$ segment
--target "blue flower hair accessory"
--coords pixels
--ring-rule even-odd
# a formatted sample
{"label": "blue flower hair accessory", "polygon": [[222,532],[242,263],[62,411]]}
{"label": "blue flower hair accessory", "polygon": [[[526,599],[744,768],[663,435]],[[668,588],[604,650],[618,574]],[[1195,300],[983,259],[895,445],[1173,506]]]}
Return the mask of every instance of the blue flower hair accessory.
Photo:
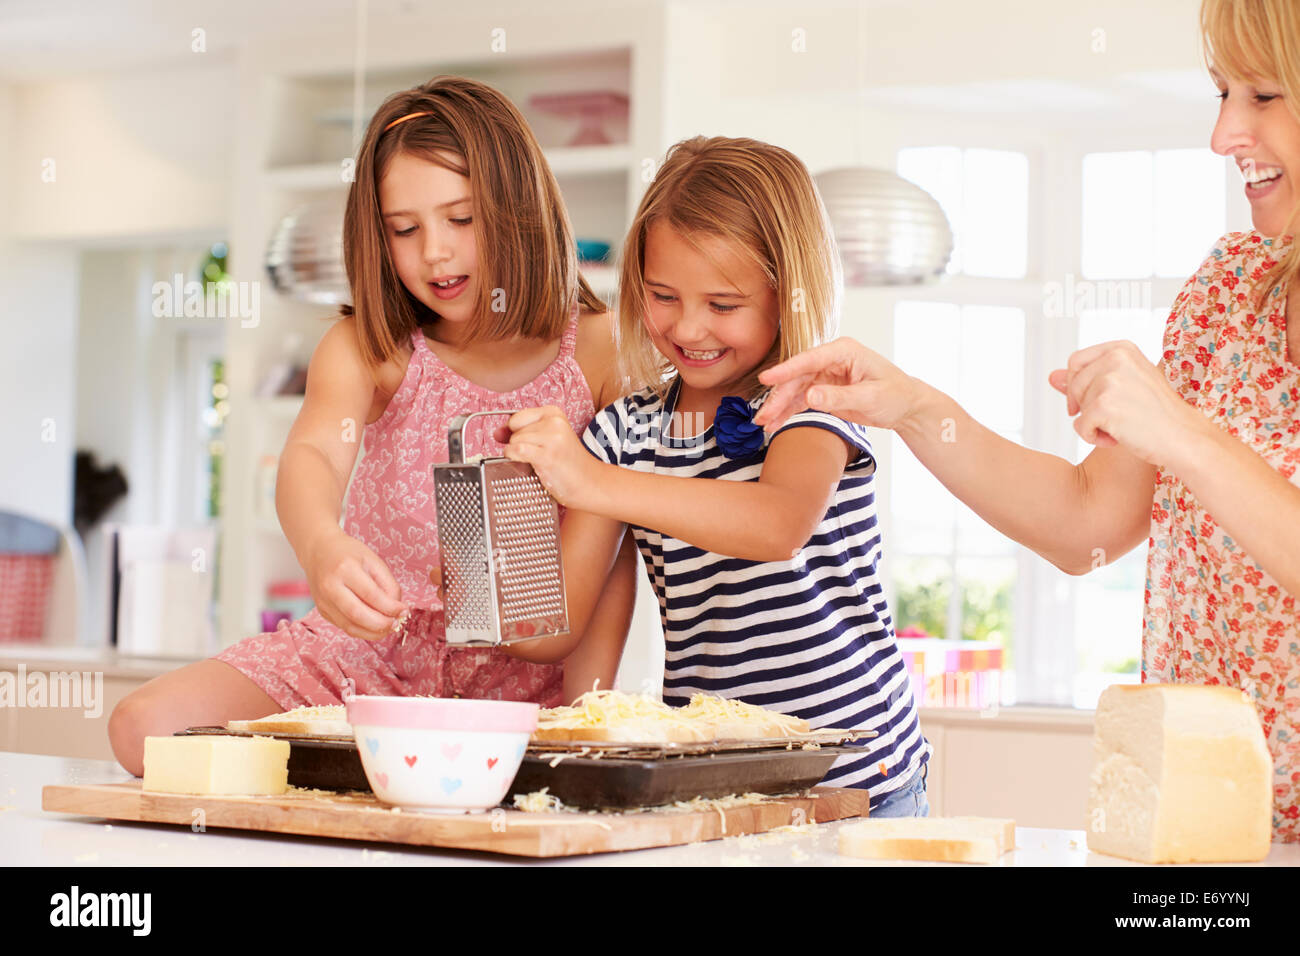
{"label": "blue flower hair accessory", "polygon": [[764,428],[753,423],[752,418],[756,411],[749,403],[737,396],[725,396],[722,400],[715,414],[714,425],[715,436],[718,447],[728,458],[737,459],[751,457],[763,448],[765,440]]}

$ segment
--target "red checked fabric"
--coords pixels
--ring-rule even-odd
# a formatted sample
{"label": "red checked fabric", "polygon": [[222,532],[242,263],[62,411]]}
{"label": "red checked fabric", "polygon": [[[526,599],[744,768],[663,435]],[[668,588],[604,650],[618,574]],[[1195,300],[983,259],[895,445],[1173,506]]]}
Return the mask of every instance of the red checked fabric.
{"label": "red checked fabric", "polygon": [[0,642],[10,643],[35,641],[43,639],[54,573],[55,557],[51,555],[31,554],[0,554]]}
{"label": "red checked fabric", "polygon": [[[1296,596],[1287,592],[1224,532],[1175,474],[1159,469],[1154,493],[1143,640],[1143,681],[1225,685],[1242,688],[1254,699],[1274,761],[1274,839],[1300,842],[1300,611]],[[1176,299],[1165,331],[1163,365],[1170,382],[1181,396],[1297,485],[1300,462],[1300,370],[1287,359],[1285,297],[1276,289],[1265,314],[1257,315],[1251,302],[1255,284],[1289,247],[1292,237],[1273,240],[1252,232],[1225,234]]]}
{"label": "red checked fabric", "polygon": [[[427,575],[438,562],[432,464],[448,461],[448,425],[454,416],[477,410],[508,409],[554,405],[564,410],[576,433],[583,432],[595,413],[592,395],[576,359],[577,310],[575,305],[556,360],[533,381],[510,393],[497,393],[464,379],[436,357],[418,329],[412,336],[413,351],[404,379],[381,417],[364,428],[364,455],[354,474],[344,508],[344,530],[373,549],[390,568],[412,613],[404,631],[377,642],[349,636],[314,609],[297,622],[282,622],[278,630],[246,638],[215,656],[248,676],[283,708],[340,703],[346,679],[353,680],[356,694],[452,697],[528,701],[551,707],[562,703],[563,664],[541,665],[513,658],[499,648],[447,647],[440,601]],[[501,454],[503,446],[491,436],[502,420],[476,419],[466,431],[466,454]]]}

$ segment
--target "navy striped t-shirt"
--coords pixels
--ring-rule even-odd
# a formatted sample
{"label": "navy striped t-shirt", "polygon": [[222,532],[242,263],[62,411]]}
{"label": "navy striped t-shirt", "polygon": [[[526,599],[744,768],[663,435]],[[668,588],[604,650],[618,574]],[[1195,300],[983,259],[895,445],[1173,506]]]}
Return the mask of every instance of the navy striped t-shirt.
{"label": "navy striped t-shirt", "polygon": [[[797,427],[820,427],[844,438],[853,452],[830,506],[811,538],[794,558],[766,563],[710,553],[649,528],[630,526],[659,600],[666,645],[664,701],[680,707],[696,692],[737,699],[807,719],[813,727],[864,728],[878,731],[858,755],[841,756],[823,780],[824,784],[868,789],[874,806],[918,772],[933,752],[920,730],[917,711],[877,570],[882,551],[873,490],[875,462],[866,429],[826,413],[807,411],[791,417],[775,434]],[[606,463],[662,475],[757,482],[767,446],[748,458],[731,460],[717,447],[712,426],[689,438],[666,434],[680,387],[678,378],[662,401],[648,388],[599,411],[582,438],[589,452]],[[736,515],[736,521],[762,521],[762,515]],[[756,412],[766,394],[749,404]]]}

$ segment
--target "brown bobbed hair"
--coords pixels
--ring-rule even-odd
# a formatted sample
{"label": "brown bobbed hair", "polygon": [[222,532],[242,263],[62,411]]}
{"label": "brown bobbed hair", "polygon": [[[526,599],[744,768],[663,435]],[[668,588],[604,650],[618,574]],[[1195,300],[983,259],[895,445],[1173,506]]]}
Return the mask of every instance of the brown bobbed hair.
{"label": "brown bobbed hair", "polygon": [[[339,307],[342,315],[355,315],[361,353],[375,367],[402,354],[416,329],[436,319],[436,314],[404,287],[391,261],[379,199],[379,186],[393,157],[403,152],[469,177],[473,200],[473,221],[479,261],[475,312],[466,341],[488,341],[517,337],[553,340],[563,333],[575,295],[581,307],[598,314],[608,309],[578,272],[576,250],[568,215],[554,176],[526,120],[504,95],[482,82],[444,74],[420,86],[388,96],[371,119],[356,160],[354,181],[349,190],[343,225],[343,255],[353,304]],[[387,128],[393,121],[416,112],[429,113]],[[494,301],[504,300],[504,311],[492,311]]]}
{"label": "brown bobbed hair", "polygon": [[644,279],[645,244],[650,225],[660,221],[671,227],[688,243],[705,236],[722,238],[758,265],[777,297],[780,327],[771,351],[737,387],[743,398],[752,399],[763,389],[756,377],[760,371],[830,339],[837,333],[842,284],[840,261],[823,204],[805,165],[788,150],[752,139],[697,136],[672,145],[642,199],[623,246],[620,267],[618,325],[620,372],[631,390],[650,388],[663,397],[670,386],[675,368],[655,347],[644,324],[649,305]]}

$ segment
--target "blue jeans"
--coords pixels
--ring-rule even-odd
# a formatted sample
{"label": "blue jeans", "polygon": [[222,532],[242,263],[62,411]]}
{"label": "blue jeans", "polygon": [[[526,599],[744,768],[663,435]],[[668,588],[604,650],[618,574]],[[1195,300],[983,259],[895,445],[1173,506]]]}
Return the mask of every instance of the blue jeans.
{"label": "blue jeans", "polygon": [[924,817],[929,815],[929,806],[926,794],[926,783],[928,776],[928,760],[921,771],[917,772],[909,782],[884,796],[878,806],[869,809],[869,819],[899,817]]}

